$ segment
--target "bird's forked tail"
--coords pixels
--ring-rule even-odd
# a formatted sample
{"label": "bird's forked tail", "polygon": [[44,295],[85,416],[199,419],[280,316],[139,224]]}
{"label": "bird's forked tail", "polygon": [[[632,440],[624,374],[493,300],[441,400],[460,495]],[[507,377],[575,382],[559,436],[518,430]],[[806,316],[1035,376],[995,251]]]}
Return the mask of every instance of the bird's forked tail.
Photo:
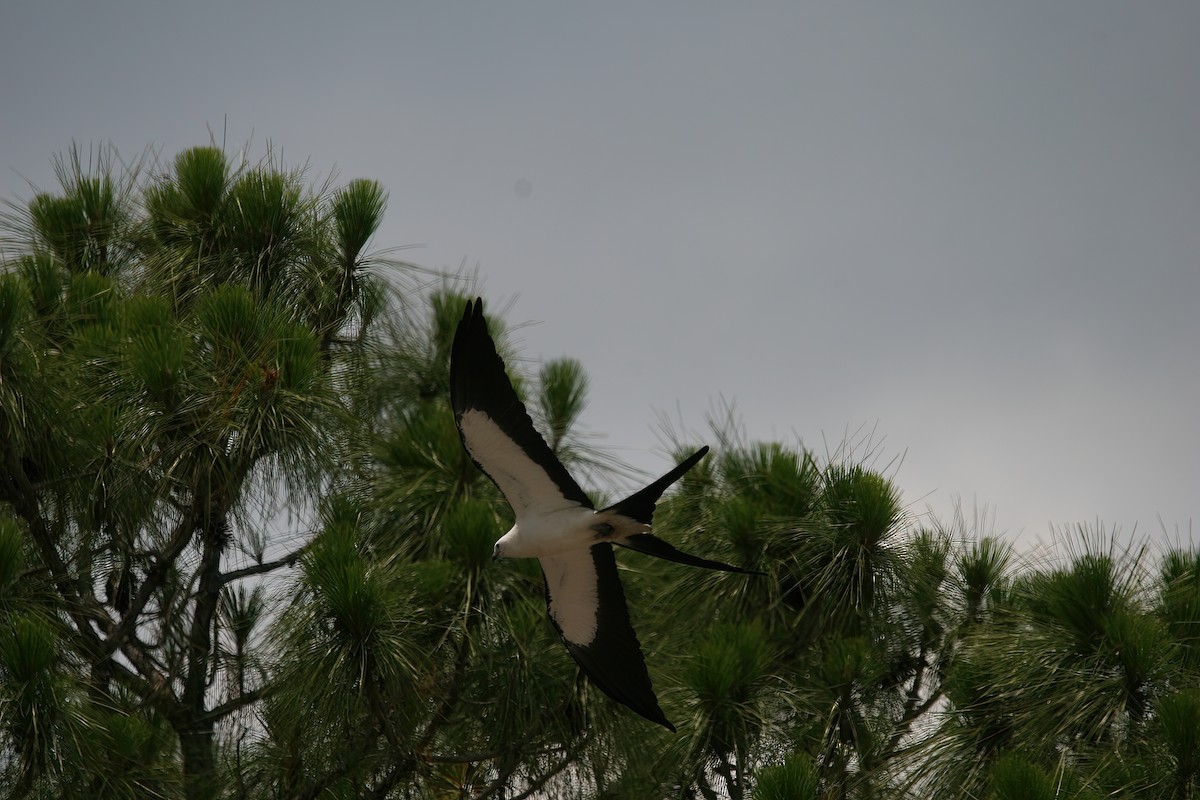
{"label": "bird's forked tail", "polygon": [[705,445],[666,474],[632,495],[605,509],[600,513],[612,513],[627,517],[648,526],[652,524],[653,513],[658,500],[668,487],[679,479],[702,459],[709,451],[708,446]]}
{"label": "bird's forked tail", "polygon": [[[704,446],[665,475],[634,494],[598,513],[622,516],[648,527],[652,524],[652,517],[658,500],[666,489],[685,474],[708,452],[709,448]],[[666,560],[701,568],[746,574],[765,574],[759,571],[735,566],[722,562],[703,558],[684,552],[645,531],[610,539],[614,544]]]}

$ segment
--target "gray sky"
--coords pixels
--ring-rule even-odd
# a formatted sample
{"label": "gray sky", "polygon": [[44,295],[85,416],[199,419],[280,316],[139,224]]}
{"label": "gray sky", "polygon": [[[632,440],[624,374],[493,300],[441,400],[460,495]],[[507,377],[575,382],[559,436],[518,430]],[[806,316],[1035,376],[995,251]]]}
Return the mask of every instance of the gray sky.
{"label": "gray sky", "polygon": [[662,413],[697,433],[724,399],[733,401],[750,438],[801,442],[822,452],[850,431],[874,429],[878,466],[904,455],[895,477],[915,511],[948,512],[955,498],[993,507],[996,530],[1027,542],[1048,538],[1049,527],[1087,522],[1184,542],[1200,503],[1200,313],[1200,4],[1192,2],[811,3],[193,3],[6,1],[0,11],[0,196],[29,197],[27,181],[50,187],[50,157],[72,144],[112,141],[127,158],[153,143],[167,158],[227,125],[230,150],[250,141],[257,156],[268,140],[293,164],[311,160],[314,176],[376,177],[392,196],[377,246],[422,245],[402,255],[429,267],[475,266],[493,306],[507,301],[526,358],[578,356],[594,383],[585,425],[635,465],[656,472],[668,467],[655,420]]}

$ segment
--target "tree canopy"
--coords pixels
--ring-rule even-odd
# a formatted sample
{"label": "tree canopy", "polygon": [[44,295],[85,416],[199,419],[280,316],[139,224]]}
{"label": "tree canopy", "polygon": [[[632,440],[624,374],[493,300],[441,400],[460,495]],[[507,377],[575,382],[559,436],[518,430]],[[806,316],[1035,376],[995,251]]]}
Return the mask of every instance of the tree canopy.
{"label": "tree canopy", "polygon": [[[962,517],[938,523],[910,517],[891,477],[849,448],[823,459],[795,444],[744,441],[727,425],[708,432],[718,446],[660,505],[655,533],[695,553],[764,571],[764,577],[702,572],[623,551],[623,584],[660,701],[680,732],[674,736],[615,705],[580,676],[546,617],[540,571],[527,559],[491,564],[491,544],[511,523],[509,507],[463,452],[447,401],[449,346],[470,285],[392,260],[372,247],[388,198],[375,180],[317,183],[274,159],[236,163],[217,146],[197,146],[161,163],[122,164],[108,148],[57,159],[58,186],[4,212],[0,312],[0,797],[319,798],[998,798],[1200,797],[1200,550],[1123,547],[1101,528],[1064,529],[1056,558],[1030,559]],[[622,468],[582,434],[588,380],[582,363],[564,358],[512,377],[553,451],[594,490],[610,491]],[[679,454],[699,441],[679,436]]]}

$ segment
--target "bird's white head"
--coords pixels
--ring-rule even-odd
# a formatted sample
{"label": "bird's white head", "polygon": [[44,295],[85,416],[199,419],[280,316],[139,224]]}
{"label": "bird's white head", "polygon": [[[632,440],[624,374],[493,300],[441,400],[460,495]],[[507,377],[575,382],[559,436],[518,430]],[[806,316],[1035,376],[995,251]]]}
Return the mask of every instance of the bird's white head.
{"label": "bird's white head", "polygon": [[518,528],[515,524],[511,529],[504,534],[495,544],[493,550],[493,561],[501,558],[518,556],[519,554],[513,551],[519,548],[519,543],[515,542],[518,535]]}

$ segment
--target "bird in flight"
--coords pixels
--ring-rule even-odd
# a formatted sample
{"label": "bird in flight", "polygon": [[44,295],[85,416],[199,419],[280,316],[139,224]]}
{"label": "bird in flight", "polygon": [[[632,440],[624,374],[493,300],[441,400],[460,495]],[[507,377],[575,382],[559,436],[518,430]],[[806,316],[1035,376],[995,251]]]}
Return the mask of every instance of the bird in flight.
{"label": "bird in flight", "polygon": [[463,446],[478,468],[494,482],[514,510],[515,525],[496,542],[492,557],[537,557],[544,575],[548,615],[574,660],[594,684],[609,696],[649,720],[676,731],[659,706],[627,608],[612,548],[614,544],[671,561],[704,568],[750,574],[762,574],[685,553],[649,533],[656,502],[666,489],[702,459],[709,447],[702,447],[662,477],[614,505],[597,510],[535,428],[506,373],[484,319],[482,299],[468,303],[455,335],[451,355],[451,403]]}

